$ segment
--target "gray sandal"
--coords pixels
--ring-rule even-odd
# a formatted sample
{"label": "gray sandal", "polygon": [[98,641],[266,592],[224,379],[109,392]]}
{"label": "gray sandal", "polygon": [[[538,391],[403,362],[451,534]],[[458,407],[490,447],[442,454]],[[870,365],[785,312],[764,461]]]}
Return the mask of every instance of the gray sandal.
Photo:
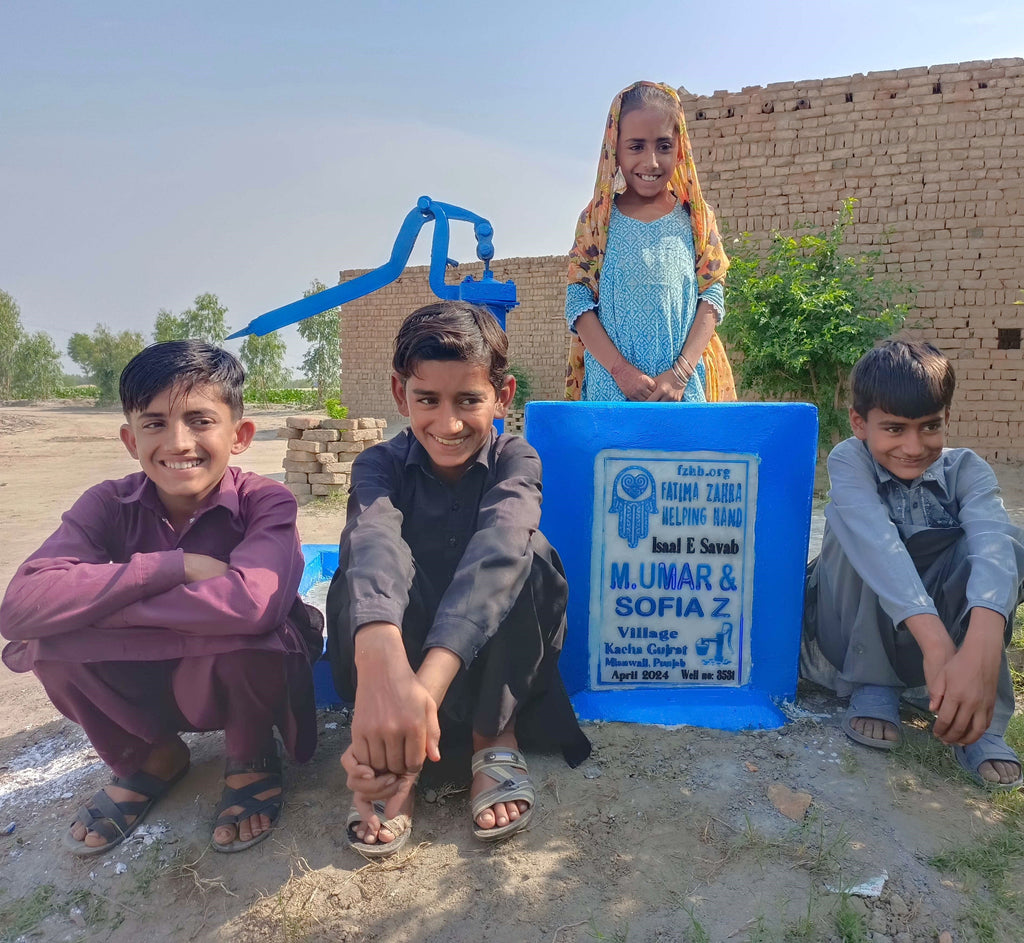
{"label": "gray sandal", "polygon": [[390,819],[383,819],[385,803],[379,800],[372,803],[374,811],[381,821],[381,828],[387,828],[395,836],[391,842],[375,842],[371,844],[364,842],[358,838],[353,827],[364,819],[354,804],[350,808],[346,822],[346,834],[349,847],[366,858],[385,858],[396,854],[407,844],[411,836],[412,816],[401,812]]}
{"label": "gray sandal", "polygon": [[[113,776],[112,784],[147,797],[142,800],[116,802],[102,789],[96,792],[86,805],[77,812],[72,824],[79,823],[106,840],[103,845],[91,846],[74,839],[69,830],[64,834],[63,843],[66,848],[78,857],[90,857],[104,854],[124,841],[142,823],[154,804],[188,773],[190,765],[187,760],[182,769],[165,781],[141,770],[127,777]],[[131,823],[126,820],[129,815],[135,816]]]}
{"label": "gray sandal", "polygon": [[[903,740],[899,707],[900,688],[888,686],[864,684],[855,689],[850,697],[848,706],[842,722],[842,729],[848,737],[858,743],[877,749],[890,750],[902,744]],[[897,740],[886,740],[869,737],[852,728],[851,720],[859,718],[868,718],[892,724],[897,730]]]}
{"label": "gray sandal", "polygon": [[[531,819],[536,801],[536,790],[529,776],[525,760],[517,750],[505,747],[496,747],[476,752],[472,758],[472,772],[474,776],[482,771],[499,785],[480,793],[472,800],[472,813],[475,837],[484,842],[498,841],[508,837],[525,827]],[[518,818],[501,827],[483,829],[475,824],[478,815],[498,802],[506,802],[525,801],[529,806]]]}
{"label": "gray sandal", "polygon": [[[953,746],[954,757],[962,769],[966,772],[979,784],[987,789],[999,791],[1012,791],[1024,785],[1024,772],[1020,759],[1014,750],[1007,744],[1002,736],[986,732],[975,742],[966,746]],[[985,779],[978,770],[981,764],[987,761],[1004,761],[1016,764],[1019,771],[1017,779],[1010,783],[993,782]]]}

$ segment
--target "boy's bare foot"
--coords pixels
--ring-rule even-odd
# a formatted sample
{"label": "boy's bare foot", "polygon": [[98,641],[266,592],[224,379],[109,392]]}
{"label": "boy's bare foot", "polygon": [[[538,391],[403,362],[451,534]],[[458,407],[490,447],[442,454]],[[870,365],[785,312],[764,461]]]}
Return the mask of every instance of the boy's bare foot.
{"label": "boy's bare foot", "polygon": [[[247,842],[270,830],[272,826],[271,818],[265,814],[255,814],[234,824],[220,825],[216,826],[213,832],[213,843],[220,845],[229,845],[236,841]],[[229,789],[240,789],[268,778],[266,773],[241,773],[226,776],[224,782]],[[254,798],[260,801],[282,795],[283,790],[280,785],[276,784],[256,794]],[[236,815],[244,811],[241,805],[233,805],[224,810],[224,815]]]}
{"label": "boy's bare foot", "polygon": [[276,743],[260,760],[241,762],[229,760],[225,771],[224,786],[212,837],[214,849],[218,851],[242,851],[268,835],[278,820],[283,802],[283,786],[281,758]]}
{"label": "boy's bare foot", "polygon": [[980,784],[997,789],[1015,789],[1024,784],[1021,763],[1015,752],[1000,735],[986,731],[977,741],[966,746],[953,746],[954,756],[960,766]]}
{"label": "boy's bare foot", "polygon": [[986,761],[980,764],[977,771],[982,778],[989,782],[1002,785],[1008,785],[1017,781],[1021,776],[1022,769],[1020,764],[1009,761],[995,760],[997,761]]}
{"label": "boy's bare foot", "polygon": [[899,705],[900,689],[896,687],[868,684],[860,684],[852,692],[842,722],[842,730],[854,741],[876,749],[891,750],[901,742]]}
{"label": "boy's bare foot", "polygon": [[890,741],[894,743],[899,742],[899,731],[896,726],[889,722],[869,717],[855,717],[850,720],[850,727],[855,731],[863,736],[872,740]]}
{"label": "boy's bare foot", "polygon": [[[414,785],[401,803],[397,812],[390,819],[385,819],[381,807],[374,810],[378,812],[376,822],[359,820],[353,821],[348,828],[357,841],[367,845],[387,845],[393,843],[398,838],[410,827],[415,803],[415,792]],[[396,835],[392,829],[388,827],[387,822],[405,823],[403,828],[401,824],[395,826],[400,832]],[[380,807],[379,801],[375,806]]]}
{"label": "boy's bare foot", "polygon": [[[497,802],[480,812],[474,820],[478,828],[486,830],[502,828],[519,819],[531,807],[527,801],[518,800],[509,802]],[[511,723],[507,729],[496,738],[485,738],[473,732],[473,752],[499,747],[518,750],[518,745]],[[495,786],[495,780],[482,770],[473,777],[470,792],[471,802],[479,795]]]}
{"label": "boy's bare foot", "polygon": [[[140,768],[140,771],[165,782],[171,782],[188,768],[190,757],[189,749],[178,736],[170,740],[155,746]],[[86,848],[101,848],[110,844],[109,840],[97,832],[89,829],[80,821],[75,820],[70,829],[70,836],[76,842],[81,842]],[[101,790],[115,803],[143,802],[152,797],[111,783]],[[125,818],[127,825],[131,826],[138,816],[129,814]]]}

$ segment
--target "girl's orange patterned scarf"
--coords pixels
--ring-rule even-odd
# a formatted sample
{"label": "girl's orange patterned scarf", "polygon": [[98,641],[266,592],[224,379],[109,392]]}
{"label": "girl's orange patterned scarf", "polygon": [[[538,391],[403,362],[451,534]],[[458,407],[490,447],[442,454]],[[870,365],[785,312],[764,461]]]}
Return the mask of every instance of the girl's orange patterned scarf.
{"label": "girl's orange patterned scarf", "polygon": [[[689,209],[693,228],[696,252],[696,274],[698,291],[703,291],[716,282],[724,281],[729,262],[723,247],[712,209],[703,199],[696,171],[682,107],[676,92],[671,86],[641,81],[620,92],[612,102],[606,125],[593,199],[581,215],[577,227],[574,245],[569,254],[568,282],[587,284],[597,301],[599,297],[600,272],[606,248],[611,211],[616,191],[615,181],[617,170],[616,151],[622,97],[637,85],[653,85],[671,97],[678,106],[679,155],[669,187],[678,200]],[[734,401],[736,396],[732,373],[723,345],[716,332],[712,336],[703,356],[707,380],[705,393],[708,401]],[[566,381],[566,400],[579,400],[584,375],[583,345],[576,334],[572,334]]]}

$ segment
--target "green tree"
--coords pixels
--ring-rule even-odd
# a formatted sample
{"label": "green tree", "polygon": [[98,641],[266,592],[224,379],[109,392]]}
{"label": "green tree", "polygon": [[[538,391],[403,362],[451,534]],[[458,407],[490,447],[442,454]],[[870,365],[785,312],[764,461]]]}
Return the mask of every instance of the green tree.
{"label": "green tree", "polygon": [[[308,379],[316,388],[316,406],[322,407],[329,395],[336,394],[340,399],[341,360],[340,341],[340,307],[336,307],[299,322],[298,329],[300,336],[310,344],[302,358],[301,367]],[[303,294],[307,297],[327,289],[323,283],[315,279]]]}
{"label": "green tree", "polygon": [[121,372],[130,359],[145,347],[146,341],[141,333],[126,331],[115,334],[105,325],[99,323],[92,335],[78,332],[70,338],[68,345],[68,356],[82,368],[91,383],[99,388],[98,402],[109,403],[118,400],[118,385]]}
{"label": "green tree", "polygon": [[157,314],[153,335],[154,342],[161,343],[173,340],[188,339],[182,319],[175,315],[169,309],[160,309]]}
{"label": "green tree", "polygon": [[169,309],[159,309],[155,323],[153,335],[155,342],[163,342],[172,340],[199,339],[220,346],[228,334],[225,319],[227,308],[222,305],[216,295],[211,293],[204,293],[196,296],[192,306],[176,316]]}
{"label": "green tree", "polygon": [[240,351],[240,358],[246,370],[246,397],[256,402],[267,402],[266,390],[284,387],[289,381],[290,371],[283,365],[287,345],[276,331],[261,337],[253,334],[248,335],[243,342]]}
{"label": "green tree", "polygon": [[12,394],[14,357],[14,351],[23,334],[20,318],[20,309],[14,298],[5,291],[0,290],[0,399],[10,398]]}
{"label": "green tree", "polygon": [[185,310],[180,317],[184,325],[187,338],[198,338],[216,345],[222,344],[228,333],[225,321],[226,307],[221,305],[216,295],[211,293],[204,293],[196,296],[192,307]]}
{"label": "green tree", "polygon": [[854,200],[846,200],[831,228],[811,231],[811,225],[798,223],[792,236],[774,232],[766,255],[746,233],[733,246],[726,290],[728,315],[722,324],[722,334],[743,357],[736,366],[740,385],[769,399],[791,399],[814,403],[819,411],[819,438],[823,447],[848,429],[848,376],[853,364],[876,342],[899,330],[911,306],[895,301],[912,293],[912,288],[875,275],[881,253],[880,249],[844,254],[841,249],[854,217]]}
{"label": "green tree", "polygon": [[52,398],[56,389],[62,383],[62,373],[60,355],[52,339],[46,332],[41,331],[30,334],[23,334],[13,351],[13,392],[16,397],[22,398],[41,399]]}

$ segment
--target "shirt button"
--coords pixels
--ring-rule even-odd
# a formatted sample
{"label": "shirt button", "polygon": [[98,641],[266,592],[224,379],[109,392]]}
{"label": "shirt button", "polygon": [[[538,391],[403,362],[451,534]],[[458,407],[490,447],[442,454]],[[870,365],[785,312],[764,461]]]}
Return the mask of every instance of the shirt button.
{"label": "shirt button", "polygon": [[918,502],[913,502],[912,506],[913,508],[917,508],[918,506]]}
{"label": "shirt button", "polygon": [[451,508],[452,511],[458,511],[460,507],[460,502],[456,501],[452,503]]}
{"label": "shirt button", "polygon": [[448,542],[449,546],[453,546],[454,547],[456,545],[457,541],[456,537],[452,536],[453,537],[449,537]]}

